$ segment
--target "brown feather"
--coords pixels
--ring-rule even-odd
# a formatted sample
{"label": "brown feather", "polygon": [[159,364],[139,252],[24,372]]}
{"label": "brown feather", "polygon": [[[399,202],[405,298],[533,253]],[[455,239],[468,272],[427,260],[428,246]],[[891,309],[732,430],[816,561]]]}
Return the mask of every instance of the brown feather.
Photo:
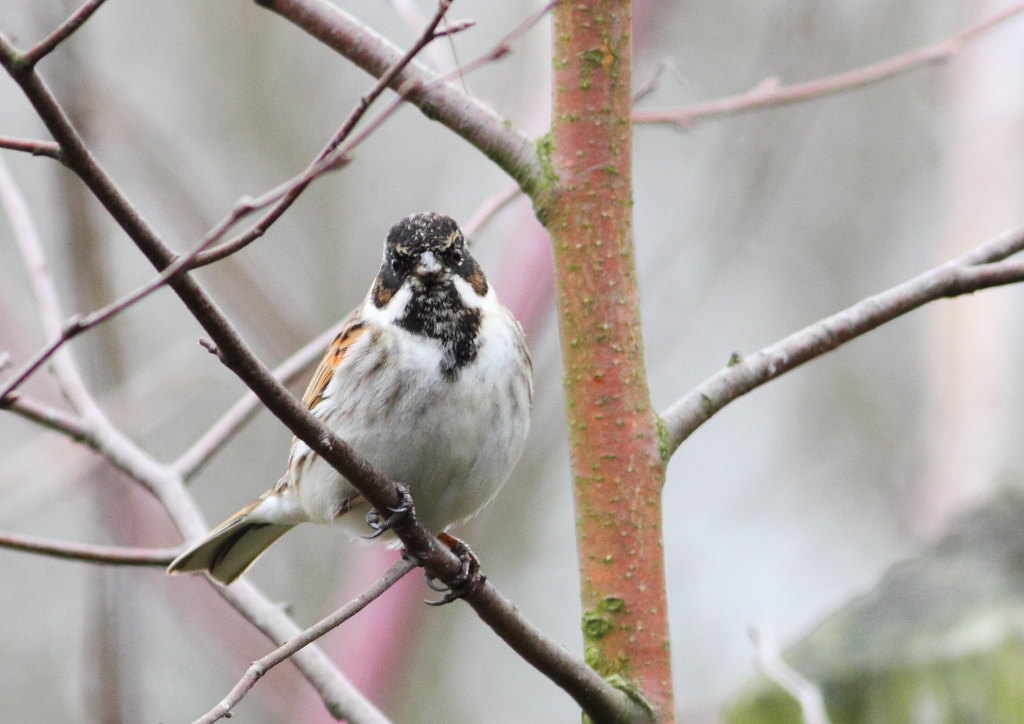
{"label": "brown feather", "polygon": [[347,320],[344,328],[333,341],[327,350],[305,391],[302,400],[308,409],[312,409],[321,401],[325,390],[333,376],[335,371],[345,358],[349,351],[365,330],[363,323],[355,320],[354,315]]}

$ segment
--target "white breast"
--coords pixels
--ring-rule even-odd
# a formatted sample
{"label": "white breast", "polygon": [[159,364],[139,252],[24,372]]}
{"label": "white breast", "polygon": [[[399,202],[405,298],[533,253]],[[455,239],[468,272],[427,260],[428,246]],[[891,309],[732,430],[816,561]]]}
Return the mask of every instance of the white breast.
{"label": "white breast", "polygon": [[[478,356],[450,380],[441,375],[442,348],[436,340],[387,324],[374,324],[389,311],[363,308],[367,329],[349,352],[313,412],[388,477],[408,484],[412,492],[419,520],[436,532],[475,514],[503,485],[520,455],[528,431],[531,394],[530,370],[519,325],[490,292],[477,298],[482,315]],[[352,487],[321,459],[313,457],[303,466],[289,465],[302,471],[297,486],[302,507],[312,521],[334,522],[343,502],[356,493]],[[366,532],[362,508],[340,519],[362,534]],[[308,448],[298,442],[292,456],[308,456]]]}

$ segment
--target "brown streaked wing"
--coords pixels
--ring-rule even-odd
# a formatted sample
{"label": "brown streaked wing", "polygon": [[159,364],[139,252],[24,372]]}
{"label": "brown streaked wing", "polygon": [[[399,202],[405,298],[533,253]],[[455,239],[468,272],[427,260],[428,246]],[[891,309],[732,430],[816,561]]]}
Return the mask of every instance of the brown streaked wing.
{"label": "brown streaked wing", "polygon": [[343,329],[329,346],[304,393],[302,400],[308,409],[312,409],[321,401],[323,394],[335,371],[345,358],[349,351],[365,330],[364,324],[354,314],[347,319]]}

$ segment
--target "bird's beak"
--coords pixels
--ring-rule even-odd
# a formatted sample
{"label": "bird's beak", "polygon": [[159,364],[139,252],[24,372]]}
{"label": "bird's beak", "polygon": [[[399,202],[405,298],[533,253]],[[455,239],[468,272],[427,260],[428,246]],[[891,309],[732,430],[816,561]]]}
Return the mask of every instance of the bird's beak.
{"label": "bird's beak", "polygon": [[416,270],[417,275],[422,276],[438,276],[442,272],[443,266],[432,251],[425,251],[420,255]]}

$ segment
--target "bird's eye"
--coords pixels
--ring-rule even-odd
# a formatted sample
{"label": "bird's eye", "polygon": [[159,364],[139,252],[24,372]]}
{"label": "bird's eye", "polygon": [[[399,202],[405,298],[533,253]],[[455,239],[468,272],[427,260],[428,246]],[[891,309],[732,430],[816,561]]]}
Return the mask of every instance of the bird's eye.
{"label": "bird's eye", "polygon": [[464,256],[462,250],[456,247],[457,248],[452,248],[449,252],[449,259],[453,265],[459,265],[462,263]]}
{"label": "bird's eye", "polygon": [[405,262],[397,256],[391,256],[388,260],[389,266],[394,273],[400,275],[404,273],[406,269]]}

